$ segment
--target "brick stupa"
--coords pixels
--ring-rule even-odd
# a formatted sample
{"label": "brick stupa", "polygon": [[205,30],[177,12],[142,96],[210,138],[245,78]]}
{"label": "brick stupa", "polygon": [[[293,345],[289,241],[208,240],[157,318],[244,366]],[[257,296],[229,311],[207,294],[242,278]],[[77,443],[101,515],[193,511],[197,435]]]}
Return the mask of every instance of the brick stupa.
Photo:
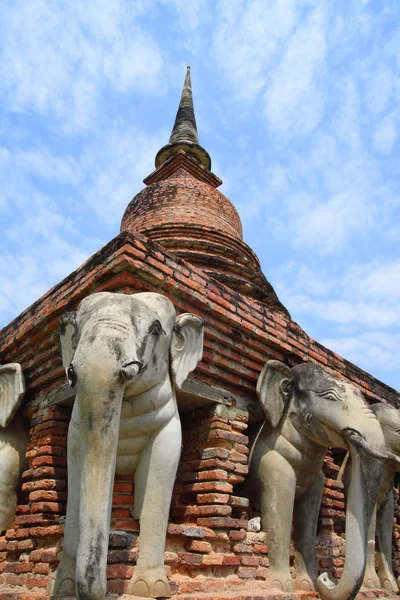
{"label": "brick stupa", "polygon": [[[384,401],[400,407],[398,393],[309,337],[291,318],[260,269],[258,258],[242,239],[240,216],[230,201],[217,188],[223,182],[211,172],[211,158],[198,142],[189,69],[170,142],[156,154],[156,170],[144,180],[146,187],[130,203],[123,216],[120,234],[5,327],[0,333],[0,363],[19,362],[25,374],[26,390],[23,413],[30,422],[30,443],[27,449],[28,468],[21,477],[17,512],[12,527],[0,537],[0,599],[5,600],[47,600],[46,586],[61,554],[67,494],[67,432],[73,398],[71,389],[67,385],[58,350],[58,321],[65,312],[75,310],[83,298],[96,291],[131,293],[150,290],[169,296],[179,312],[192,312],[203,318],[205,325],[204,358],[185,384],[178,398],[185,440],[171,507],[165,558],[175,598],[186,599],[207,598],[239,600],[277,597],[267,586],[268,550],[265,533],[248,531],[248,518],[258,514],[258,506],[247,481],[249,446],[247,428],[256,429],[263,417],[255,392],[257,378],[266,360],[274,358],[292,365],[310,360],[356,385],[370,402]],[[135,564],[140,526],[132,517],[134,477],[117,477],[115,481],[107,575],[109,593],[122,595]],[[329,453],[325,465],[325,492],[320,513],[317,555],[318,570],[326,571],[331,578],[340,577],[344,554],[344,510],[343,485],[336,478],[342,456]],[[400,574],[400,548],[396,548],[396,575]],[[396,540],[400,537],[400,527],[396,524]]]}

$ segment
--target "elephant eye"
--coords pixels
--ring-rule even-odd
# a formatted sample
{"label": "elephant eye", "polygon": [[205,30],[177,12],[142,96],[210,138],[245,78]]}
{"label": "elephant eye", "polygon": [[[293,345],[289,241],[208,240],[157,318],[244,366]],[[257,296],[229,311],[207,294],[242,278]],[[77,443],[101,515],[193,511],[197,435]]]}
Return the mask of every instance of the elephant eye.
{"label": "elephant eye", "polygon": [[334,390],[325,390],[327,391],[320,392],[319,395],[325,399],[329,400],[330,401],[340,401],[341,399],[341,397],[339,393]]}
{"label": "elephant eye", "polygon": [[162,327],[160,322],[157,319],[151,326],[149,330],[149,334],[157,336],[164,335],[165,335],[165,332]]}
{"label": "elephant eye", "polygon": [[74,369],[72,365],[70,365],[67,371],[67,375],[68,379],[69,380],[71,385],[74,386],[76,382],[76,375]]}

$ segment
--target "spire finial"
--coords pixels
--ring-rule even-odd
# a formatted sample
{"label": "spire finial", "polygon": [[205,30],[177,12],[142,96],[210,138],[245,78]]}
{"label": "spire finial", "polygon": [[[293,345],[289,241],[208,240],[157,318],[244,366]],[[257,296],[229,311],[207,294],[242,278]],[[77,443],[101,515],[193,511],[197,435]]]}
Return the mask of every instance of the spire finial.
{"label": "spire finial", "polygon": [[191,84],[190,69],[188,65],[180,102],[169,143],[182,142],[192,142],[197,144],[199,143],[196,123],[195,119]]}
{"label": "spire finial", "polygon": [[211,160],[208,154],[199,144],[196,122],[194,112],[190,70],[188,65],[180,101],[173,129],[168,144],[159,151],[156,156],[156,167],[158,167],[179,150],[182,149],[195,158],[208,169],[211,170]]}

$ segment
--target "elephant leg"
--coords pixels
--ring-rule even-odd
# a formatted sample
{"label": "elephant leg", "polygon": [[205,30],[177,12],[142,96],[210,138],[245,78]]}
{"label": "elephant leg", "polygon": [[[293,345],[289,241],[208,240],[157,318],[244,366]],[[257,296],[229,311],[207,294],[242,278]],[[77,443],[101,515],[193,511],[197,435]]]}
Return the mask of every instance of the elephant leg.
{"label": "elephant leg", "polygon": [[135,497],[134,516],[140,520],[139,554],[136,568],[128,587],[128,593],[134,595],[153,598],[170,597],[171,593],[169,584],[165,573],[164,562],[165,541],[172,493],[181,450],[181,429],[179,417],[175,416],[165,427],[152,435],[146,447],[141,453],[135,475]]}
{"label": "elephant leg", "polygon": [[380,581],[375,569],[375,543],[376,521],[376,505],[371,518],[371,521],[368,533],[368,541],[365,573],[363,582],[363,586],[370,589],[377,589],[381,587]]}
{"label": "elephant leg", "polygon": [[315,559],[315,549],[318,517],[323,490],[324,478],[321,470],[307,491],[302,496],[296,499],[294,511],[294,534],[295,562],[297,574],[296,579],[296,588],[301,590],[310,591],[316,590]]}
{"label": "elephant leg", "polygon": [[75,596],[76,564],[76,560],[79,537],[79,512],[80,490],[80,445],[79,426],[74,419],[75,407],[74,408],[68,431],[68,496],[65,529],[62,557],[60,563],[48,585],[47,593],[55,596],[62,595]]}
{"label": "elephant leg", "polygon": [[0,440],[0,533],[12,526],[13,519],[15,515],[17,504],[17,488],[20,470],[19,465],[19,459],[18,454],[12,445]]}
{"label": "elephant leg", "polygon": [[390,491],[386,498],[380,507],[377,516],[377,545],[376,558],[377,562],[379,579],[383,588],[387,590],[397,592],[399,588],[392,571],[392,540],[393,526],[394,502],[393,491]]}
{"label": "elephant leg", "polygon": [[262,527],[267,534],[267,542],[269,550],[270,567],[268,576],[273,587],[286,592],[294,592],[294,583],[289,570],[289,557],[291,530],[296,483],[296,477],[292,468],[286,460],[275,451],[270,451],[260,458],[258,469],[258,480],[260,488]]}

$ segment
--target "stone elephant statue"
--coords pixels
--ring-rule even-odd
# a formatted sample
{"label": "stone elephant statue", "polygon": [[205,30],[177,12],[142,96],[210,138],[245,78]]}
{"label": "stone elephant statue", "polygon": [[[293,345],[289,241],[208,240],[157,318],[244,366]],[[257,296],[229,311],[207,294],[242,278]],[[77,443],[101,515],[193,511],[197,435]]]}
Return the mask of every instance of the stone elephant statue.
{"label": "stone elephant statue", "polygon": [[29,441],[28,426],[21,416],[16,414],[25,393],[24,379],[21,366],[17,363],[11,363],[0,366],[0,532],[10,527],[15,514],[17,503],[17,487],[21,473],[28,465],[25,457],[27,446]]}
{"label": "stone elephant statue", "polygon": [[173,304],[164,296],[154,293],[125,294],[101,292],[89,296],[82,301],[76,314],[69,313],[60,321],[60,339],[62,359],[70,384],[76,387],[76,395],[68,435],[68,498],[63,555],[47,592],[56,595],[76,595],[79,600],[104,600],[106,593],[106,566],[114,474],[135,474],[134,517],[140,520],[140,546],[137,565],[129,585],[129,594],[145,597],[169,597],[171,593],[164,569],[164,548],[171,497],[181,449],[181,428],[175,393],[202,357],[203,339],[203,321],[193,314],[182,314],[177,318]]}
{"label": "stone elephant statue", "polygon": [[[366,571],[364,579],[364,586],[371,588],[383,588],[389,591],[398,592],[399,587],[392,570],[392,543],[394,508],[394,501],[393,486],[400,470],[400,463],[393,461],[387,461],[385,468],[383,478],[377,501],[376,512],[373,516],[370,528]],[[388,404],[377,403],[370,406],[381,426],[384,434],[387,451],[400,458],[400,410]],[[376,559],[377,573],[375,569],[375,558]]]}
{"label": "stone elephant statue", "polygon": [[[322,599],[340,600],[354,597],[361,585],[365,569],[368,529],[382,478],[386,459],[385,442],[380,424],[360,393],[354,386],[327,373],[322,367],[309,363],[304,363],[291,368],[279,361],[269,360],[258,378],[257,391],[266,419],[255,441],[252,452],[251,471],[259,489],[262,526],[268,537],[270,576],[273,587],[290,592],[295,588],[289,569],[289,550],[293,513],[295,558],[297,573],[296,588],[306,590],[318,589]],[[353,460],[346,518],[346,562],[341,580],[335,586],[324,573],[316,580],[314,569],[314,554],[318,516],[323,489],[322,467],[327,447],[341,447],[349,449]]]}

